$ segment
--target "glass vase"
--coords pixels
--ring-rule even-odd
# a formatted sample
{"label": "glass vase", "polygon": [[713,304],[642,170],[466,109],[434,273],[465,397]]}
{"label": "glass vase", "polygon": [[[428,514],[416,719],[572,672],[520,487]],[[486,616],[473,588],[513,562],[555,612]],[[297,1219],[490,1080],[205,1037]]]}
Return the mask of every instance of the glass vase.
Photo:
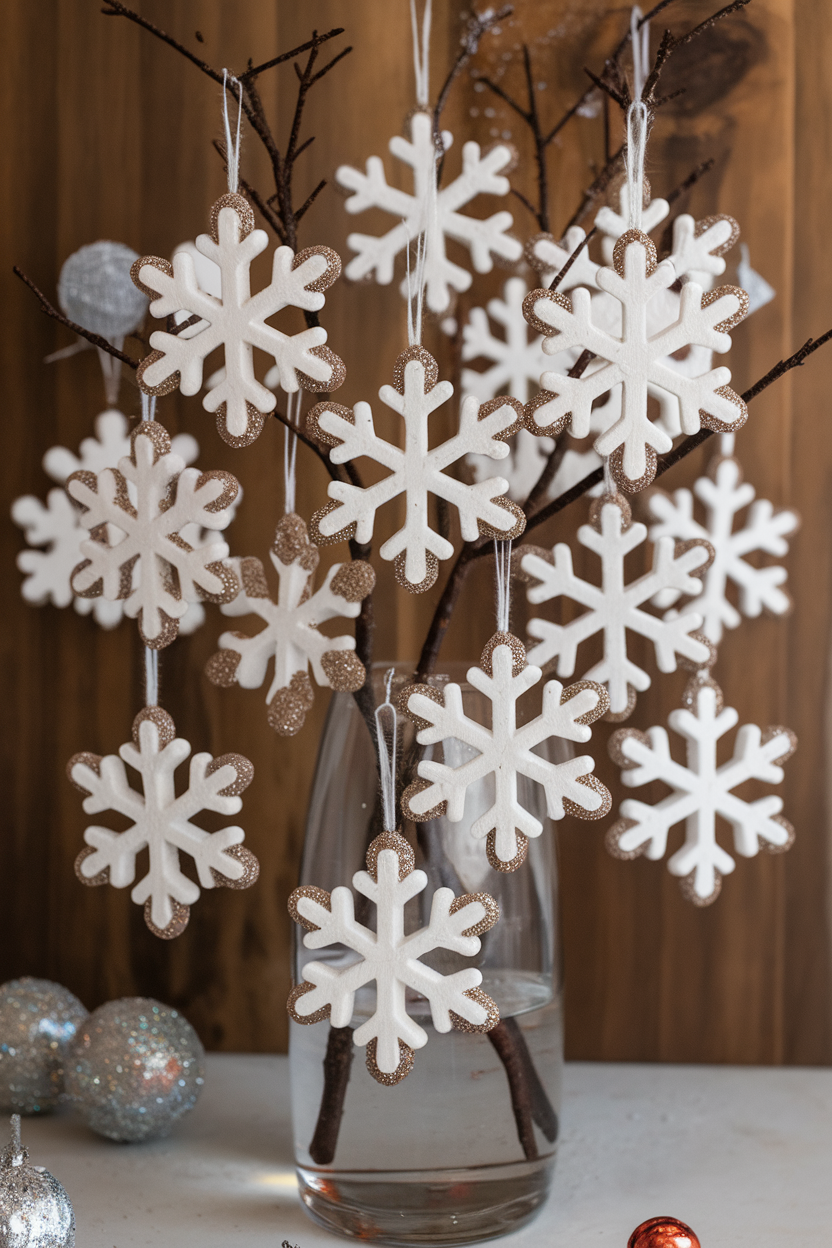
{"label": "glass vase", "polygon": [[[425,824],[400,823],[430,883],[405,909],[406,933],[428,922],[431,896],[437,887],[451,887],[456,894],[486,890],[497,899],[502,915],[474,959],[438,950],[424,959],[443,974],[474,964],[483,972],[482,988],[498,1004],[502,1021],[488,1034],[433,1030],[428,1002],[408,990],[408,1010],[429,1035],[428,1045],[416,1051],[413,1072],[393,1087],[377,1083],[365,1066],[365,1051],[354,1046],[351,1032],[373,1011],[374,985],[359,992],[351,1027],[289,1024],[295,1154],[301,1201],[313,1219],[336,1234],[394,1244],[460,1244],[501,1236],[529,1219],[544,1200],[553,1177],[562,1067],[561,977],[557,933],[556,853],[542,790],[520,776],[518,798],[545,826],[542,835],[529,841],[526,863],[511,874],[490,867],[484,841],[471,836],[471,824],[493,802],[493,778],[468,789],[464,818],[455,824],[442,817]],[[364,869],[368,843],[382,831],[375,743],[352,695],[334,694],[320,747],[306,832],[300,882],[331,890]],[[400,792],[419,757],[437,757],[456,767],[475,752],[455,740],[421,751],[411,722],[398,715]],[[467,666],[460,663],[430,681],[440,688],[451,679],[461,684],[466,715],[490,724],[490,703],[464,680]],[[296,931],[293,981],[301,983],[308,960],[351,961],[343,946],[307,951]],[[571,756],[571,745],[552,739],[538,751],[555,762]],[[385,665],[375,665],[370,684],[375,707],[384,701]],[[412,665],[395,665],[391,701],[412,677]],[[532,690],[518,709],[518,723],[538,713]],[[373,928],[375,912],[356,895],[358,919]]]}

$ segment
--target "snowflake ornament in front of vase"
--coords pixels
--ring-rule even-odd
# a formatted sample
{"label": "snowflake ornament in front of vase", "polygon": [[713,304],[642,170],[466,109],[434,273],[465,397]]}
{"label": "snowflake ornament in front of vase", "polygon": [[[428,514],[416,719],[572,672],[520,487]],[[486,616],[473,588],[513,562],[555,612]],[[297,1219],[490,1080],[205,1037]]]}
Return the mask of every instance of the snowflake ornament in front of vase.
{"label": "snowflake ornament in front of vase", "polygon": [[615,243],[613,268],[599,267],[597,280],[600,290],[616,299],[622,308],[623,327],[620,337],[595,321],[591,291],[577,286],[569,297],[558,291],[538,290],[527,295],[525,306],[530,325],[546,336],[542,350],[553,355],[573,346],[588,349],[605,363],[580,379],[549,370],[541,375],[542,392],[527,406],[527,422],[534,432],[555,436],[569,424],[572,435],[581,439],[589,434],[593,401],[620,384],[622,388],[621,416],[595,440],[595,451],[609,459],[617,483],[630,491],[644,488],[654,478],[658,454],[672,449],[672,437],[648,418],[648,384],[653,384],[675,396],[679,404],[681,431],[690,436],[703,426],[723,433],[738,429],[748,417],[744,401],[728,385],[731,370],[721,367],[691,378],[668,367],[663,358],[694,344],[722,353],[730,348],[729,330],[743,318],[747,309],[747,295],[736,287],[725,286],[706,293],[696,282],[687,281],[680,292],[678,318],[654,333],[648,332],[648,308],[651,300],[677,281],[674,265],[668,260],[657,263],[656,248],[647,235],[630,229]]}
{"label": "snowflake ornament in front of vase", "polygon": [[[779,565],[755,567],[745,557],[758,552],[781,557],[788,553],[788,539],[800,526],[799,516],[791,509],[775,509],[769,500],[755,498],[754,486],[743,481],[740,463],[731,456],[718,455],[710,463],[707,474],[694,482],[693,491],[679,488],[672,496],[657,490],[647,500],[654,523],[649,530],[653,542],[667,536],[682,542],[701,537],[712,545],[715,559],[704,575],[704,588],[694,604],[703,617],[702,631],[714,644],[720,644],[724,628],[737,628],[743,616],[756,619],[763,611],[780,617],[790,610],[791,599],[783,587],[787,578],[786,569]],[[666,589],[655,595],[654,604],[662,609],[671,606],[681,597],[680,590]],[[704,525],[694,517],[694,496],[705,506],[706,518]],[[729,581],[738,588],[739,611],[727,595]],[[743,526],[735,528],[736,516],[748,506],[749,510]],[[674,610],[664,618],[672,618],[678,613]]]}
{"label": "snowflake ornament in front of vase", "polygon": [[[80,548],[88,536],[79,509],[62,489],[49,490],[45,503],[35,496],[26,495],[14,500],[11,511],[13,522],[23,529],[29,546],[47,548],[24,550],[17,557],[17,567],[27,575],[21,586],[22,597],[32,605],[52,604],[60,609],[71,604],[79,615],[91,615],[102,628],[113,629],[124,617],[123,601],[83,597],[74,593],[71,584],[72,573],[84,557]],[[109,409],[95,417],[95,436],[83,438],[77,454],[62,446],[51,447],[43,457],[43,470],[62,487],[73,472],[85,471],[97,474],[107,468],[116,468],[120,460],[131,453],[130,422],[119,410]],[[189,466],[198,458],[199,448],[195,439],[187,434],[178,434],[171,439],[171,450]],[[204,622],[204,609],[200,603],[192,602],[180,622],[180,633],[190,634]],[[201,546],[215,540],[211,532],[201,526],[187,525],[182,534],[192,546]]]}
{"label": "snowflake ornament in front of vase", "polygon": [[406,936],[404,912],[406,904],[425,890],[429,879],[423,871],[414,869],[414,853],[408,842],[398,833],[386,832],[375,838],[367,851],[367,870],[355,873],[352,886],[376,907],[377,919],[375,932],[356,920],[353,893],[343,885],[329,893],[315,886],[303,886],[293,891],[288,904],[293,919],[306,929],[303,945],[314,950],[338,943],[360,956],[347,967],[316,961],[305,964],[303,981],[292,990],[287,1008],[297,1023],[312,1024],[327,1018],[333,1028],[349,1027],[354,1014],[356,993],[371,981],[376,983],[375,1010],[353,1033],[354,1044],[367,1047],[367,1068],[375,1080],[390,1087],[402,1080],[414,1069],[414,1051],[428,1043],[428,1034],[407,1011],[407,989],[428,1001],[435,1031],[446,1034],[453,1028],[469,1032],[488,1032],[500,1021],[495,1002],[481,990],[482,973],[472,966],[445,976],[420,960],[434,949],[445,949],[469,958],[477,955],[482,944],[479,938],[499,920],[499,906],[487,892],[455,896],[450,887],[434,891],[428,924]]}
{"label": "snowflake ornament in front of vase", "polygon": [[703,637],[697,635],[703,616],[695,609],[671,619],[662,619],[642,609],[659,591],[676,590],[692,598],[702,590],[701,577],[714,555],[708,542],[698,537],[682,544],[663,536],[654,546],[652,569],[634,581],[625,584],[624,560],[648,538],[645,525],[632,521],[630,506],[622,495],[604,496],[592,501],[589,523],[578,528],[578,542],[601,558],[601,585],[596,585],[574,575],[571,547],[559,542],[551,552],[538,548],[522,548],[516,553],[520,576],[528,582],[527,599],[535,605],[565,596],[588,609],[565,625],[534,617],[528,623],[528,633],[539,640],[529,654],[530,661],[545,667],[556,661],[558,676],[574,675],[579,644],[599,633],[603,636],[604,657],[584,674],[584,678],[602,683],[609,691],[609,719],[626,719],[635,707],[636,694],[650,688],[650,676],[628,657],[627,630],[652,640],[660,672],[676,671],[677,657],[690,667],[707,663],[711,650]]}
{"label": "snowflake ornament in front of vase", "polygon": [[[468,248],[475,271],[486,274],[493,268],[493,257],[513,263],[522,257],[522,244],[507,233],[513,223],[511,214],[503,210],[484,220],[463,214],[460,210],[480,194],[507,196],[511,186],[504,175],[515,159],[513,148],[498,143],[483,155],[477,142],[467,141],[462,148],[462,172],[450,183],[436,192],[435,203],[431,205],[430,184],[435,175],[437,155],[432,114],[418,110],[410,117],[410,139],[395,135],[389,142],[390,153],[414,171],[412,195],[387,183],[382,159],[372,156],[367,160],[365,173],[349,166],[338,167],[335,177],[341,187],[353,193],[346,200],[346,210],[353,214],[377,207],[396,218],[396,224],[383,236],[350,233],[346,242],[356,254],[346,267],[345,276],[354,281],[372,276],[382,286],[392,282],[395,258],[423,233],[427,236],[424,270],[426,304],[436,315],[446,312],[452,303],[452,292],[466,291],[473,281],[470,272],[448,259],[445,240],[452,239]],[[452,134],[442,131],[442,141],[445,154],[453,143]],[[433,212],[435,228],[428,229],[428,214]],[[408,294],[406,281],[401,293]]]}
{"label": "snowflake ornament in front of vase", "polygon": [[145,644],[158,650],[174,641],[190,601],[227,602],[240,589],[235,573],[221,561],[228,555],[227,543],[217,540],[194,548],[181,534],[191,524],[213,531],[224,529],[230,521],[228,506],[238,494],[238,484],[232,474],[219,470],[201,473],[195,468],[186,468],[182,459],[172,452],[170,436],[158,422],[144,421],[133,431],[131,455],[121,458],[118,468],[108,468],[97,474],[83,469],[70,474],[66,490],[82,509],[82,522],[91,535],[81,546],[82,561],[72,574],[71,583],[75,594],[123,601],[126,616],[138,619],[140,633]]}
{"label": "snowflake ornament in front of vase", "polygon": [[[66,769],[72,784],[87,795],[82,807],[88,815],[110,810],[132,821],[123,833],[93,825],[83,833],[87,846],[76,859],[76,874],[82,883],[94,886],[109,883],[118,889],[132,885],[137,873],[137,854],[148,849],[148,873],[132,888],[131,899],[144,907],[145,924],[157,935],[168,940],[180,934],[188,923],[189,907],[200,897],[200,886],[183,874],[178,863],[180,851],[193,858],[201,888],[247,888],[256,881],[259,869],[256,857],[243,846],[244,830],[234,825],[209,834],[191,821],[202,810],[231,816],[241,810],[241,794],[254,778],[251,762],[236,753],[215,758],[204,752],[191,758],[188,788],[177,796],[175,792],[175,770],[191,753],[189,742],[176,737],[174,722],[166,712],[155,706],[145,708],[134,719],[131,742],[121,746],[118,755],[76,754]],[[141,776],[142,792],[130,786],[125,763]]]}
{"label": "snowflake ornament in front of vase", "polygon": [[[141,257],[132,267],[133,281],[151,298],[150,311],[156,317],[168,317],[184,310],[202,319],[204,326],[178,336],[158,329],[150,337],[151,352],[141,363],[136,376],[144,393],[162,395],[178,388],[186,395],[196,394],[202,386],[204,359],[218,346],[225,350],[225,375],[203,397],[203,408],[216,414],[219,433],[232,446],[246,446],[258,437],[267,414],[274,410],[276,399],[269,385],[293,394],[299,387],[320,392],[337,388],[346,377],[343,362],[326,346],[327,330],[317,325],[289,335],[266,322],[287,307],[315,313],[325,305],[324,292],[340,274],[340,258],[329,247],[311,247],[295,255],[287,245],[274,252],[271,283],[252,296],[250,286],[250,264],[270,244],[266,232],[255,228],[253,209],[241,195],[228,193],[215,202],[211,212],[211,234],[197,237],[198,251],[217,264],[221,272],[221,299],[208,293],[198,284],[192,257],[182,250],[170,261],[152,256]],[[253,350],[256,346],[275,361],[263,386],[254,375]]]}
{"label": "snowflake ornament in front of vase", "polygon": [[697,906],[713,903],[720,891],[722,877],[735,869],[735,860],[716,840],[716,819],[718,815],[731,826],[736,854],[753,858],[758,852],[783,853],[792,845],[795,830],[780,814],[783,800],[772,794],[749,802],[732,791],[752,779],[775,785],[783,781],[782,765],[796,749],[796,738],[788,728],[772,727],[763,732],[754,724],[743,725],[737,733],[732,759],[718,767],[717,742],[739,722],[735,709],[723,706],[721,690],[713,680],[700,674],[689,682],[683,698],[684,707],[671,712],[668,723],[686,741],[687,765],[674,761],[666,729],[656,726],[644,733],[634,729],[619,729],[610,740],[610,754],[622,770],[622,783],[631,788],[659,780],[671,788],[671,794],[653,806],[627,798],[620,806],[620,818],[607,835],[607,847],[616,858],[632,859],[642,855],[656,861],[665,855],[669,829],[685,821],[685,844],[668,860],[668,870],[680,879],[683,894]]}
{"label": "snowflake ornament in front of vase", "polygon": [[425,592],[438,578],[438,560],[452,557],[454,546],[432,526],[429,514],[430,494],[443,499],[458,511],[462,540],[471,541],[482,535],[505,539],[517,537],[525,528],[525,517],[518,506],[505,497],[508,482],[500,476],[470,485],[449,476],[445,470],[472,451],[498,461],[509,455],[506,439],[523,426],[522,406],[511,398],[495,399],[482,405],[471,395],[461,402],[458,434],[430,450],[428,440],[429,415],[453,396],[453,385],[439,380],[436,362],[422,347],[411,347],[399,356],[394,373],[394,385],[381,387],[379,399],[402,417],[404,424],[404,450],[376,435],[370,404],[360,401],[353,410],[324,401],[312,409],[307,418],[307,431],[320,443],[329,447],[332,463],[346,463],[365,455],[389,470],[390,475],[365,489],[345,481],[332,481],[327,490],[332,501],[312,516],[312,539],[322,544],[354,537],[362,544],[372,540],[377,509],[401,495],[405,496],[405,525],[381,546],[380,556],[393,561],[397,581],[412,592]]}
{"label": "snowflake ornament in front of vase", "polygon": [[370,563],[359,560],[331,566],[322,585],[312,593],[312,580],[320,558],[318,548],[308,540],[305,522],[292,512],[281,520],[269,555],[279,579],[278,597],[273,599],[260,559],[245,558],[232,561],[243,588],[239,595],[220,609],[227,616],[258,615],[266,626],[253,637],[236,631],[222,634],[219,651],[207,662],[206,673],[213,684],[227,687],[235,683],[246,689],[262,687],[270,660],[274,661],[273,678],[266,697],[268,722],[278,734],[286,736],[298,733],[315,698],[308,670],[311,666],[317,685],[347,692],[360,690],[366,678],[365,668],[355,653],[355,640],[349,635],[330,637],[320,633],[318,625],[336,617],[356,618],[361,602],[374,588],[375,575]]}
{"label": "snowflake ornament in front of vase", "polygon": [[402,808],[407,818],[422,822],[445,816],[453,823],[463,819],[466,801],[484,781],[494,785],[490,806],[471,825],[472,836],[485,839],[488,862],[501,873],[515,871],[526,859],[529,838],[539,837],[544,825],[520,804],[517,779],[523,776],[543,787],[549,819],[560,820],[568,812],[584,819],[601,819],[611,808],[611,794],[592,774],[595,761],[587,754],[556,764],[534,752],[551,737],[585,743],[591,739],[590,725],[608,710],[607,692],[598,684],[585,680],[565,689],[557,680],[545,683],[541,715],[519,728],[517,724],[517,701],[542,679],[541,669],[527,662],[523,644],[511,634],[497,632],[486,646],[478,666],[467,672],[467,681],[491,703],[491,728],[468,717],[464,712],[461,686],[451,683],[440,690],[428,685],[416,685],[402,691],[402,708],[418,727],[417,742],[430,746],[454,739],[477,753],[457,767],[431,759],[422,759],[417,768],[419,778],[403,793]]}

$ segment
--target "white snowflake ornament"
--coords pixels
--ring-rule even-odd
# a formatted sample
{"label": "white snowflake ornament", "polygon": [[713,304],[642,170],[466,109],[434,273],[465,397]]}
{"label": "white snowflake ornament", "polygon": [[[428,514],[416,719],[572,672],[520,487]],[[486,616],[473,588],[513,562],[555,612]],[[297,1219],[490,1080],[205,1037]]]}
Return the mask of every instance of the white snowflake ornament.
{"label": "white snowflake ornament", "polygon": [[265,681],[269,661],[274,660],[273,678],[266,697],[268,721],[278,734],[286,736],[297,734],[314,699],[313,688],[307,669],[311,666],[317,685],[351,693],[363,687],[367,671],[355,653],[355,640],[350,636],[327,637],[317,629],[322,622],[338,617],[356,618],[362,601],[375,585],[375,572],[366,561],[357,561],[331,566],[323,583],[313,594],[312,580],[319,561],[319,551],[308,539],[306,525],[299,515],[290,512],[280,521],[270,555],[280,583],[277,599],[272,598],[260,559],[248,558],[233,561],[242,585],[242,593],[220,609],[227,616],[259,615],[266,626],[254,636],[236,632],[224,633],[219,639],[220,650],[207,662],[206,673],[213,684],[227,687],[235,683],[244,688],[260,688]]}
{"label": "white snowflake ornament", "polygon": [[[787,578],[786,569],[779,565],[755,567],[745,557],[756,552],[782,557],[788,553],[788,539],[800,526],[799,514],[789,509],[775,509],[769,500],[755,500],[755,487],[743,481],[740,463],[733,457],[717,456],[710,462],[707,475],[696,480],[692,491],[680,488],[672,496],[656,490],[647,501],[654,523],[650,529],[651,541],[667,536],[680,541],[702,538],[708,541],[714,550],[714,560],[703,576],[704,586],[694,605],[703,617],[702,631],[715,645],[721,642],[724,628],[736,628],[743,617],[756,618],[763,612],[783,616],[791,609],[791,598],[783,588]],[[669,607],[681,597],[680,590],[670,589],[658,593],[653,601],[657,607]],[[703,525],[694,517],[694,495],[705,507],[706,519]],[[739,611],[727,595],[729,581],[738,588]],[[749,507],[744,525],[735,528],[737,515]]]}
{"label": "white snowflake ornament", "polygon": [[628,585],[625,581],[624,559],[647,539],[647,528],[632,519],[629,505],[622,495],[605,496],[592,501],[589,523],[578,528],[578,543],[597,554],[601,561],[601,585],[595,585],[574,574],[570,546],[559,542],[551,552],[538,548],[522,548],[516,553],[521,576],[528,581],[527,599],[534,605],[564,597],[588,608],[564,626],[538,617],[528,621],[528,632],[539,641],[529,654],[530,661],[544,667],[557,661],[557,675],[570,676],[575,672],[579,644],[599,633],[603,636],[604,657],[585,673],[585,678],[603,683],[609,691],[609,719],[626,719],[635,707],[636,694],[650,688],[650,676],[629,658],[627,647],[628,630],[652,640],[660,672],[676,671],[677,656],[687,664],[697,666],[707,662],[711,651],[703,637],[695,635],[702,625],[702,615],[695,610],[664,620],[642,609],[658,592],[672,588],[692,597],[702,590],[701,576],[714,555],[708,542],[698,537],[678,545],[672,537],[661,537],[654,547],[652,569]]}
{"label": "white snowflake ornament", "polygon": [[677,281],[671,261],[657,262],[655,245],[640,231],[627,231],[615,244],[613,267],[598,269],[598,286],[621,304],[623,320],[621,337],[595,322],[591,292],[578,286],[569,297],[558,291],[537,290],[526,297],[526,316],[533,328],[547,335],[542,349],[551,355],[576,346],[589,350],[606,363],[577,379],[552,371],[541,374],[542,391],[527,408],[527,423],[534,432],[555,435],[568,425],[575,438],[588,436],[593,402],[618,384],[622,386],[622,415],[594,443],[595,450],[609,460],[618,484],[630,491],[644,488],[655,476],[658,454],[672,449],[671,435],[648,419],[648,387],[651,383],[675,396],[679,403],[681,431],[690,436],[702,426],[725,433],[739,428],[748,417],[745,403],[727,384],[732,374],[724,366],[690,378],[669,367],[664,358],[693,344],[723,353],[731,347],[729,331],[747,312],[747,295],[738,288],[726,286],[706,293],[695,281],[685,282],[680,293],[678,317],[653,334],[648,332],[648,308],[651,300]]}
{"label": "white snowflake ornament", "polygon": [[[137,855],[146,848],[149,858],[147,874],[132,888],[131,899],[144,907],[145,922],[154,934],[168,940],[180,935],[189,921],[189,907],[200,897],[200,887],[248,888],[256,881],[260,869],[256,857],[242,845],[244,830],[234,825],[209,834],[191,821],[202,810],[231,816],[241,810],[241,794],[253,779],[253,765],[241,755],[227,754],[217,758],[203,752],[191,758],[188,788],[176,797],[174,771],[192,752],[188,741],[176,737],[173,719],[156,705],[141,710],[133,722],[132,741],[119,747],[119,755],[76,754],[67,765],[68,778],[86,797],[82,807],[87,815],[112,810],[132,822],[123,833],[93,825],[83,833],[87,846],[76,859],[75,872],[83,884],[94,886],[110,883],[118,889],[132,885],[137,873]],[[179,854],[184,852],[194,860],[199,886],[180,871]],[[130,785],[125,764],[141,775],[141,793]]]}
{"label": "white snowflake ornament", "polygon": [[[382,286],[392,282],[395,258],[413,240],[426,233],[424,269],[427,305],[436,315],[448,311],[453,292],[466,291],[472,283],[471,273],[447,258],[446,241],[449,237],[468,248],[475,271],[483,274],[492,270],[494,256],[509,262],[518,261],[524,252],[521,243],[506,233],[512,226],[512,215],[505,210],[485,219],[477,219],[459,211],[480,194],[504,196],[510,191],[509,179],[503,175],[515,160],[515,152],[505,144],[497,144],[483,155],[477,142],[467,141],[462,148],[462,172],[448,185],[438,190],[431,208],[430,184],[435,175],[437,151],[434,139],[432,113],[417,111],[410,118],[410,140],[395,135],[389,142],[390,153],[413,170],[413,194],[387,184],[382,159],[371,155],[366,162],[366,174],[349,166],[340,166],[334,174],[339,185],[352,193],[344,206],[352,214],[378,207],[396,218],[396,224],[382,237],[355,233],[348,235],[347,244],[357,253],[346,267],[345,276],[354,281],[372,276]],[[452,134],[442,131],[442,141],[445,153],[452,146]],[[426,230],[430,211],[434,213],[431,228]]]}
{"label": "white snowflake ornament", "polygon": [[390,475],[365,489],[348,482],[332,481],[327,490],[332,501],[312,517],[312,539],[321,544],[354,537],[363,544],[372,540],[377,509],[401,495],[405,495],[405,523],[380,549],[381,558],[394,561],[396,580],[411,592],[425,592],[438,576],[438,560],[452,557],[454,545],[432,527],[428,510],[430,494],[444,499],[458,511],[462,538],[468,542],[482,535],[507,539],[518,536],[525,529],[525,517],[518,506],[505,497],[508,481],[498,476],[471,485],[450,477],[445,470],[471,452],[502,460],[509,454],[506,439],[523,426],[522,406],[511,398],[495,399],[482,405],[471,395],[461,402],[458,434],[429,450],[428,416],[453,396],[453,385],[438,379],[437,361],[421,347],[411,347],[399,356],[394,373],[394,386],[382,386],[378,397],[404,419],[404,450],[376,435],[370,404],[361,401],[351,410],[325,401],[315,406],[307,417],[307,432],[329,448],[332,463],[344,463],[365,455],[389,470]]}
{"label": "white snowflake ornament", "polygon": [[235,573],[221,562],[229,554],[226,543],[218,540],[195,548],[180,535],[191,524],[211,531],[224,529],[231,519],[227,508],[237,495],[238,485],[232,474],[217,470],[200,474],[196,468],[186,468],[182,459],[172,452],[170,436],[159,423],[145,420],[133,431],[131,455],[121,458],[117,469],[108,468],[97,474],[82,469],[69,475],[66,491],[82,507],[82,522],[91,534],[81,545],[82,561],[71,576],[73,592],[91,598],[102,596],[111,601],[124,600],[125,615],[137,619],[143,642],[159,650],[174,641],[190,601],[229,601],[240,589]]}
{"label": "white snowflake ornament", "polygon": [[221,197],[211,209],[211,234],[197,237],[196,248],[220,268],[221,299],[200,288],[191,256],[184,250],[175,254],[173,262],[149,255],[137,260],[131,270],[135,284],[151,298],[150,311],[156,317],[168,317],[184,310],[206,323],[178,335],[157,329],[150,337],[151,353],[141,362],[136,376],[143,392],[160,396],[178,388],[186,395],[196,394],[202,386],[204,359],[220,345],[225,351],[225,375],[203,397],[204,410],[216,412],[219,434],[232,446],[245,446],[255,440],[276,403],[275,393],[255,379],[252,348],[259,348],[275,361],[271,381],[289,394],[301,387],[318,392],[336,389],[346,377],[343,362],[326,347],[327,330],[317,325],[289,335],[266,322],[288,306],[315,313],[325,305],[324,292],[341,273],[338,255],[327,247],[308,248],[296,255],[285,245],[274,252],[271,283],[253,296],[250,289],[250,263],[270,245],[266,232],[255,228],[253,209],[241,195],[229,193]]}
{"label": "white snowflake ornament", "polygon": [[445,815],[452,824],[463,819],[467,789],[488,777],[493,777],[494,792],[491,806],[471,825],[472,836],[485,839],[488,862],[500,872],[513,872],[523,863],[528,851],[528,839],[541,835],[544,825],[518,802],[518,776],[525,776],[544,787],[549,818],[559,820],[568,812],[584,819],[601,819],[611,808],[611,794],[592,773],[595,761],[587,754],[559,763],[552,763],[535,752],[535,748],[552,736],[583,743],[591,740],[590,724],[606,712],[609,702],[602,686],[585,680],[566,689],[556,680],[544,685],[542,713],[524,726],[517,727],[517,701],[542,679],[541,669],[527,662],[524,645],[511,634],[497,632],[486,646],[478,667],[469,668],[466,680],[491,701],[491,728],[465,716],[460,685],[449,683],[440,690],[428,685],[410,686],[401,696],[402,709],[417,724],[419,745],[433,745],[453,739],[477,750],[476,755],[456,768],[426,757],[417,766],[418,779],[402,795],[402,809],[407,817],[421,823]]}
{"label": "white snowflake ornament", "polygon": [[796,748],[796,738],[790,730],[776,726],[763,732],[756,725],[743,725],[737,734],[732,758],[721,766],[717,764],[717,742],[739,722],[736,710],[723,707],[721,691],[710,677],[691,680],[684,696],[685,706],[670,713],[669,726],[686,740],[687,762],[684,766],[672,759],[667,730],[654,726],[646,734],[634,729],[619,729],[610,740],[610,754],[623,770],[621,780],[628,788],[660,780],[671,788],[671,794],[652,807],[634,799],[626,799],[620,806],[621,819],[608,831],[607,847],[614,856],[629,859],[642,855],[656,861],[666,853],[668,831],[684,820],[685,844],[668,860],[668,871],[680,878],[683,895],[700,907],[712,903],[720,893],[722,877],[735,869],[735,861],[716,839],[716,816],[720,816],[731,826],[736,854],[753,858],[760,850],[771,853],[785,852],[795,839],[792,826],[780,815],[782,800],[774,794],[746,802],[732,791],[751,778],[774,785],[783,781],[782,765]]}
{"label": "white snowflake ornament", "polygon": [[305,964],[303,981],[293,989],[288,1002],[289,1013],[296,1022],[309,1025],[328,1018],[332,1027],[348,1027],[353,1016],[356,992],[371,981],[376,983],[375,1010],[353,1033],[355,1045],[367,1045],[367,1069],[378,1082],[392,1087],[412,1071],[415,1051],[428,1043],[428,1034],[407,1011],[407,989],[428,1001],[435,1031],[446,1034],[453,1028],[469,1032],[488,1032],[500,1021],[497,1005],[479,988],[483,974],[473,966],[445,976],[419,960],[434,949],[446,949],[467,957],[475,956],[482,946],[479,938],[499,920],[499,906],[487,892],[455,896],[450,888],[440,888],[433,893],[429,923],[406,936],[404,914],[406,903],[426,889],[428,878],[422,870],[414,870],[414,853],[408,842],[398,833],[386,832],[374,839],[367,852],[367,870],[355,873],[352,886],[377,907],[376,932],[356,921],[353,894],[343,885],[330,893],[314,886],[301,886],[289,897],[289,914],[307,930],[302,943],[312,950],[339,943],[359,956],[347,966],[315,961]]}

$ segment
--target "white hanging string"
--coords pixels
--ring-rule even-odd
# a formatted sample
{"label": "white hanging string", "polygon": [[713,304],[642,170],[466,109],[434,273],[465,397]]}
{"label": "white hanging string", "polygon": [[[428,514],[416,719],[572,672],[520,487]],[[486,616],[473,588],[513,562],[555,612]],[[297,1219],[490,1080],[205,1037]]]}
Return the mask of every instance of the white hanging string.
{"label": "white hanging string", "polygon": [[511,562],[512,540],[502,541],[494,539],[496,583],[496,604],[497,632],[509,633],[510,619],[510,608]]}
{"label": "white hanging string", "polygon": [[631,13],[631,26],[630,24],[633,63],[633,100],[640,100],[646,79],[649,59],[649,21],[644,21],[641,7],[634,6]]}
{"label": "white hanging string", "polygon": [[648,109],[641,97],[646,79],[649,56],[649,23],[645,22],[639,30],[639,23],[642,17],[641,9],[635,6],[631,14],[631,36],[633,60],[633,100],[627,111],[627,133],[626,164],[628,203],[628,229],[641,230],[644,192],[644,166],[647,135]]}
{"label": "white hanging string", "polygon": [[[145,702],[146,706],[158,706],[159,688],[159,660],[158,651],[145,645],[144,652]],[[141,418],[143,422],[155,420],[156,396],[150,396],[142,392],[141,397],[142,414]]]}
{"label": "white hanging string", "polygon": [[396,801],[397,717],[395,708],[390,700],[394,668],[389,668],[385,675],[385,701],[376,709],[375,714],[380,779],[381,783],[383,824],[385,831],[392,832],[396,831]]}
{"label": "white hanging string", "polygon": [[413,44],[413,53],[417,107],[427,109],[429,98],[429,49],[432,14],[432,0],[426,0],[422,21],[421,38],[419,33],[415,0],[410,0],[410,8]]}
{"label": "white hanging string", "polygon": [[416,240],[416,260],[415,273],[411,267],[411,247],[409,243],[405,251],[406,259],[407,324],[408,346],[421,345],[423,311],[425,243],[425,234],[420,234]]}
{"label": "white hanging string", "polygon": [[[284,514],[294,513],[296,506],[296,463],[298,439],[296,433],[284,426]],[[287,418],[296,429],[299,423],[302,395],[300,389],[294,394],[289,394],[287,401]]]}
{"label": "white hanging string", "polygon": [[[242,82],[223,68],[223,117],[226,145],[226,154],[228,185],[229,192],[237,193],[239,183],[240,143],[242,106]],[[238,100],[238,109],[236,129],[236,140],[232,141],[231,129],[228,110],[228,95],[227,86],[228,82],[236,85]]]}
{"label": "white hanging string", "polygon": [[611,470],[609,456],[603,458],[604,486],[604,494],[611,496],[617,494],[616,485]]}
{"label": "white hanging string", "polygon": [[720,434],[720,454],[725,457],[729,457],[733,456],[735,449],[735,433],[729,433]]}

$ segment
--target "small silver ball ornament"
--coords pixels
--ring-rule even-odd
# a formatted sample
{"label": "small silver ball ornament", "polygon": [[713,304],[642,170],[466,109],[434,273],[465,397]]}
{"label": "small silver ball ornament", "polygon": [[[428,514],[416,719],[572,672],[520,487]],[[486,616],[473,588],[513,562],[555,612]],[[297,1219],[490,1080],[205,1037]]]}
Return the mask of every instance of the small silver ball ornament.
{"label": "small silver ball ornament", "polygon": [[96,333],[109,340],[120,340],[143,324],[149,300],[133,283],[129,270],[139,255],[124,244],[103,240],[82,247],[67,258],[62,267],[58,284],[58,300],[66,316],[90,332]]}
{"label": "small silver ball ornament", "polygon": [[69,1046],[78,1028],[87,1016],[87,1010],[75,996],[61,985],[42,979],[25,977],[0,986],[0,1112],[28,1115],[51,1111],[57,1104],[63,1091],[64,1067]]}
{"label": "small silver ball ornament", "polygon": [[176,1122],[194,1107],[204,1082],[204,1049],[193,1027],[178,1011],[150,998],[125,998],[102,1005],[90,1015],[74,1041],[66,1066],[66,1092],[91,1128],[99,1134],[118,1141],[132,1142],[167,1136]]}
{"label": "small silver ball ornament", "polygon": [[21,1146],[19,1114],[11,1118],[11,1140],[0,1156],[0,1244],[5,1248],[75,1248],[75,1221],[71,1203],[63,1186],[45,1168],[28,1165],[28,1151]]}

